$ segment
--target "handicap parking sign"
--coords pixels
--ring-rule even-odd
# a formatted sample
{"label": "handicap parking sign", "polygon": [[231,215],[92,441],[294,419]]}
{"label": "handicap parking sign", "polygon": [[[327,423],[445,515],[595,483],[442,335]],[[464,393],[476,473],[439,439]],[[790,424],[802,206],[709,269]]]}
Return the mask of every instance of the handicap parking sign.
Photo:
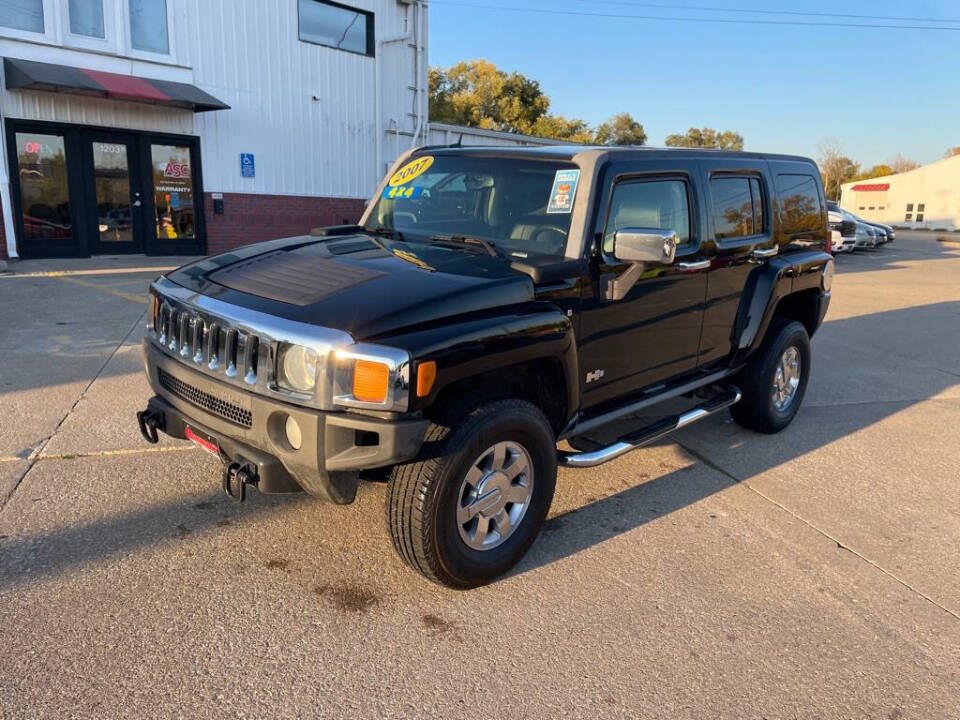
{"label": "handicap parking sign", "polygon": [[255,177],[255,162],[253,153],[241,153],[240,158],[241,176],[247,178],[251,178]]}

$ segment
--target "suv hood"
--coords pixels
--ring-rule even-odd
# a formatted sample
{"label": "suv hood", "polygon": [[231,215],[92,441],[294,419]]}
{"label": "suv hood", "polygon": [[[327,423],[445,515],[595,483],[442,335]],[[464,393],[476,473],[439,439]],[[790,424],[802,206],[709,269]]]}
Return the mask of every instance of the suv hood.
{"label": "suv hood", "polygon": [[366,340],[398,330],[455,316],[533,301],[534,295],[532,279],[511,269],[508,261],[474,251],[431,244],[374,239],[364,234],[329,237],[298,237],[252,245],[182,267],[167,276],[171,281],[200,293],[239,306],[283,318],[346,331],[357,340]]}

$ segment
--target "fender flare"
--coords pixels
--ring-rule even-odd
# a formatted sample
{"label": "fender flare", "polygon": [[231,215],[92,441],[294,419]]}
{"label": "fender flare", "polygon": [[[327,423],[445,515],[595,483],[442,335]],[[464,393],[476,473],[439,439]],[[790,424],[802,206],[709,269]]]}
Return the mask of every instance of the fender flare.
{"label": "fender flare", "polygon": [[571,319],[556,306],[544,304],[540,306],[513,308],[505,312],[471,318],[456,317],[440,326],[420,329],[376,341],[406,349],[411,354],[411,385],[415,386],[415,373],[419,362],[429,360],[437,361],[437,379],[429,394],[423,398],[411,397],[410,411],[421,410],[431,405],[443,390],[458,382],[513,366],[543,360],[557,360],[562,373],[566,397],[564,425],[579,411],[579,377],[577,343]]}
{"label": "fender flare", "polygon": [[[826,265],[833,262],[833,257],[819,249],[780,256],[756,267],[748,276],[734,324],[732,341],[733,353],[731,365],[735,367],[743,363],[761,344],[780,301],[795,293],[807,290],[821,289],[821,278]],[[826,310],[825,305],[822,312],[818,313],[818,324]]]}

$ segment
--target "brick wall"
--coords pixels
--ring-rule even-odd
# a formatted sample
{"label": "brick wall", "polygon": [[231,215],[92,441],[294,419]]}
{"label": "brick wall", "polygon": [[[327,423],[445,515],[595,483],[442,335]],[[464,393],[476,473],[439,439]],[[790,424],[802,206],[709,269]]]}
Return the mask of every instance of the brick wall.
{"label": "brick wall", "polygon": [[224,215],[215,215],[211,193],[204,193],[204,203],[207,239],[207,253],[214,254],[254,242],[304,234],[316,227],[357,222],[366,206],[366,200],[343,198],[329,198],[239,193],[223,193]]}

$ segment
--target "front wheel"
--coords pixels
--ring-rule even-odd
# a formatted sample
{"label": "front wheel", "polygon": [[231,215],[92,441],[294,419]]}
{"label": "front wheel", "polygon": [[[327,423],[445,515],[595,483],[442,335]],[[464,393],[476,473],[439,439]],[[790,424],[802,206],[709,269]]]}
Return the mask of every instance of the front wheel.
{"label": "front wheel", "polygon": [[537,536],[552,501],[557,473],[556,446],[552,429],[542,411],[527,401],[510,399],[491,402],[465,412],[453,413],[441,422],[430,426],[424,447],[423,460],[395,468],[389,481],[386,504],[387,521],[395,549],[410,566],[435,582],[461,589],[479,586],[506,572],[522,558]]}
{"label": "front wheel", "polygon": [[811,357],[809,337],[805,328],[801,323],[783,318],[775,318],[760,349],[739,375],[739,385],[742,392],[742,400],[731,408],[731,413],[736,423],[755,431],[772,434],[784,429],[793,420],[803,400],[811,368]]}

